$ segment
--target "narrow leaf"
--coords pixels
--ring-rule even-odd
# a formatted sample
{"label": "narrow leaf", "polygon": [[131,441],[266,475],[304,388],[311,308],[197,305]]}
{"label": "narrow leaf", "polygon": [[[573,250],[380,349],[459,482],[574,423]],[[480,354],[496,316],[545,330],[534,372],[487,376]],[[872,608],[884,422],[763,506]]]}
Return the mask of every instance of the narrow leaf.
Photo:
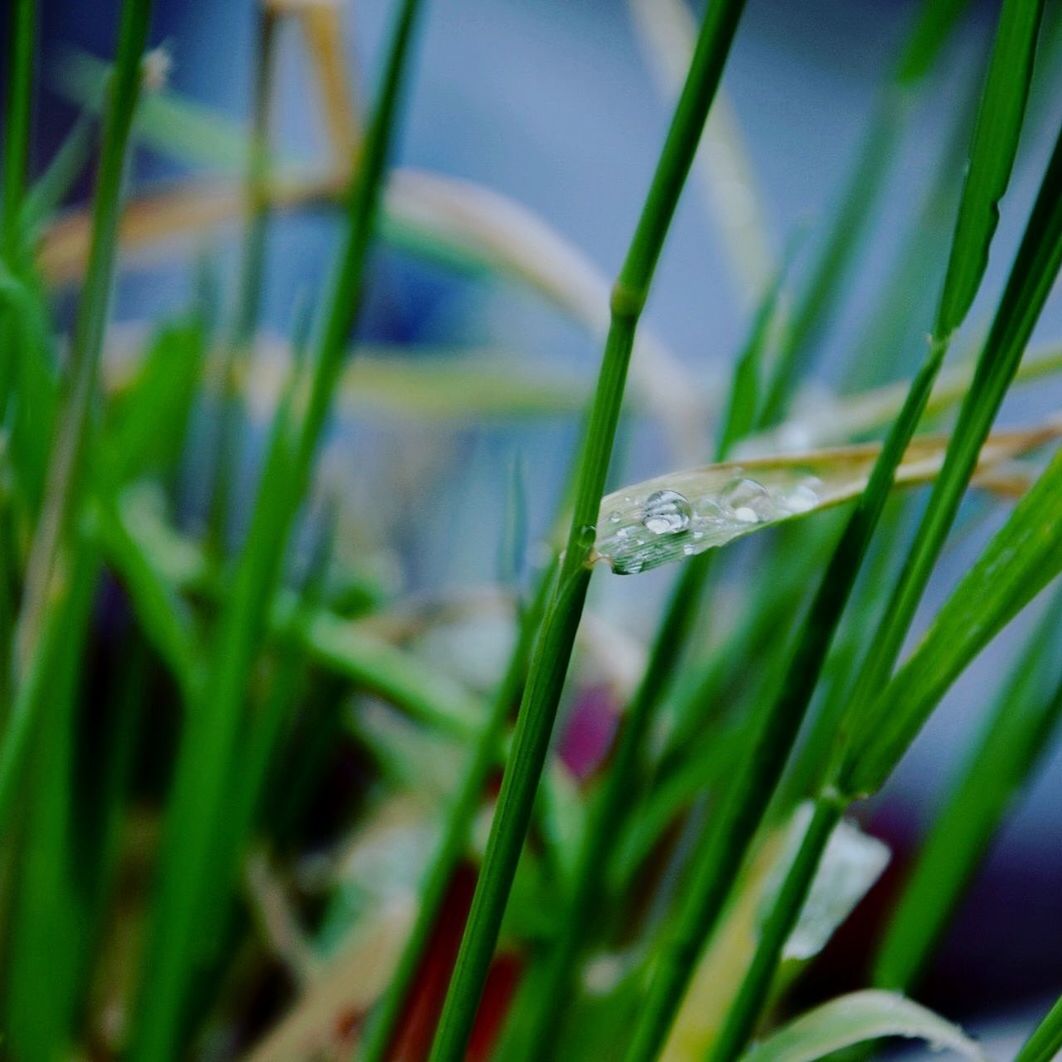
{"label": "narrow leaf", "polygon": [[958,1028],[927,1009],[900,995],[874,990],[867,990],[839,997],[803,1015],[754,1046],[743,1057],[743,1062],[811,1062],[848,1047],[886,1037],[899,1037],[925,1040],[936,1050],[948,1049],[965,1058],[984,1062],[985,1057],[974,1042]]}
{"label": "narrow leaf", "polygon": [[[602,500],[595,554],[619,574],[632,574],[719,547],[762,528],[817,512],[857,497],[863,491],[881,448],[876,444],[803,454],[725,463],[659,477],[615,492]],[[931,481],[939,470],[949,439],[927,436],[911,443],[897,472],[896,482],[911,484]],[[981,468],[988,468],[1058,436],[1062,424],[1054,423],[1025,432],[993,434],[981,453]]]}
{"label": "narrow leaf", "polygon": [[1062,489],[1062,449],[1036,483],[942,607],[918,649],[887,686],[867,715],[874,725],[864,727],[854,743],[842,774],[844,791],[855,794],[873,792],[882,784],[948,688],[970,661],[1021,608],[1062,571],[1062,530],[1057,516]]}

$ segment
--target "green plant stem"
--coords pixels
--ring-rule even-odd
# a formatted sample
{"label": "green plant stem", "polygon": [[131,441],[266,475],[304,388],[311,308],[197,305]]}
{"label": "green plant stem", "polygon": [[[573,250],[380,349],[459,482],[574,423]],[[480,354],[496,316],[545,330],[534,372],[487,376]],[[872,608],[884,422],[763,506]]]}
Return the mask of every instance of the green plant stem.
{"label": "green plant stem", "polygon": [[[678,909],[671,932],[662,943],[646,1001],[627,1056],[629,1062],[648,1062],[662,1046],[705,942],[714,929],[750,845],[766,813],[807,712],[830,647],[895,478],[896,470],[923,414],[954,329],[960,325],[981,281],[997,216],[996,205],[1007,184],[1023,115],[1038,13],[1028,11],[1019,0],[1008,0],[1001,14],[986,89],[973,135],[972,162],[965,182],[933,339],[897,418],[889,432],[868,483],[843,532],[815,596],[779,694],[756,722],[756,730],[695,860],[687,892]],[[997,316],[997,328],[1024,346],[1058,268],[1052,265],[1052,218],[1062,215],[1053,160]],[[948,453],[958,446],[963,454],[961,494],[991,424],[991,416],[974,438],[965,433],[962,416]],[[1016,367],[1020,349],[1001,378],[1000,399]],[[978,407],[986,384],[976,376],[970,394]],[[935,520],[932,502],[926,520]],[[941,479],[950,474],[947,461]]]}
{"label": "green plant stem", "polygon": [[37,32],[37,0],[12,0],[8,30],[10,49],[4,129],[2,192],[0,215],[2,219],[2,253],[11,271],[17,271],[21,245],[20,218],[28,171],[34,55]]}
{"label": "green plant stem", "polygon": [[487,778],[498,760],[505,727],[513,705],[519,702],[526,677],[533,639],[537,632],[548,595],[552,592],[556,566],[554,561],[540,576],[534,597],[519,621],[517,640],[460,786],[446,814],[439,843],[430,865],[429,873],[421,892],[417,917],[385,995],[371,1020],[371,1024],[358,1056],[361,1062],[383,1062],[391,1048],[397,1026],[456,869],[467,848],[476,814],[481,804]]}
{"label": "green plant stem", "polygon": [[246,217],[236,316],[232,336],[226,344],[222,360],[217,435],[213,466],[216,470],[210,514],[210,537],[215,550],[224,556],[230,524],[230,509],[243,417],[239,380],[253,342],[260,311],[267,245],[270,97],[275,61],[276,26],[274,13],[263,6],[257,9],[258,27],[254,83],[253,128],[248,154],[248,168],[244,183]]}
{"label": "green plant stem", "polygon": [[1060,998],[1033,1032],[1017,1054],[1014,1062],[1050,1062],[1057,1057],[1057,1053],[1062,1047],[1062,998]]}
{"label": "green plant stem", "polygon": [[883,447],[866,488],[844,530],[827,567],[802,628],[802,632],[778,694],[754,723],[755,729],[709,827],[705,841],[695,858],[687,893],[676,915],[673,931],[665,937],[627,1059],[639,1062],[655,1057],[666,1036],[704,944],[714,928],[744,857],[766,812],[808,708],[834,634],[854,584],[854,580],[890,490],[898,466],[917,425],[944,350],[934,344],[926,364],[915,378],[909,396]]}
{"label": "green plant stem", "polygon": [[708,1056],[711,1062],[733,1062],[746,1047],[767,997],[784,947],[798,919],[831,835],[844,810],[845,802],[820,796],[815,803],[812,815],[795,858],[788,868],[780,890],[760,931],[753,958],[728,1013],[723,1027]]}
{"label": "green plant stem", "polygon": [[[894,665],[933,568],[956,515],[983,444],[1014,375],[1062,262],[1062,133],[1061,129],[1049,165],[969,390],[961,408],[940,475],[934,483],[930,499],[911,550],[864,661],[851,701],[852,705],[869,704],[874,691],[882,688]],[[872,731],[876,721],[869,718],[859,729]]]}
{"label": "green plant stem", "polygon": [[[671,592],[650,650],[647,665],[632,699],[623,713],[623,724],[576,860],[573,891],[545,971],[537,984],[537,1000],[529,1042],[535,1057],[548,1057],[561,1032],[563,1016],[573,997],[572,984],[580,954],[594,927],[602,924],[601,899],[616,836],[620,836],[630,811],[647,787],[646,745],[655,713],[672,681],[693,628],[709,579],[714,553],[702,553],[685,565]],[[777,309],[785,269],[784,265],[770,284],[753,319],[747,341],[739,354],[715,449],[715,461],[723,461],[734,444],[757,426],[760,366]]]}
{"label": "green plant stem", "polygon": [[[205,955],[194,947],[195,927],[203,921],[212,928],[224,923],[228,860],[217,859],[219,830],[213,819],[222,807],[226,778],[232,764],[251,665],[278,581],[298,505],[305,492],[343,358],[347,335],[359,311],[367,256],[375,227],[385,166],[397,120],[398,104],[420,0],[404,0],[395,22],[377,105],[348,203],[348,225],[313,362],[308,408],[300,423],[289,415],[301,390],[297,379],[285,405],[278,413],[250,528],[231,592],[223,610],[204,697],[189,716],[181,742],[167,820],[159,887],[130,1057],[140,1062],[168,1059],[176,1053],[191,977]],[[211,889],[217,875],[222,888]]]}
{"label": "green plant stem", "polygon": [[744,5],[742,0],[713,0],[707,11],[691,66],[633,240],[611,297],[611,319],[600,374],[581,453],[570,528],[555,595],[547,609],[517,721],[513,747],[504,777],[484,862],[432,1053],[433,1062],[455,1062],[463,1056],[470,1036],[537,791],[590,576],[588,568],[598,510],[611,455],[636,328],[678,199],[689,170]]}
{"label": "green plant stem", "polygon": [[35,660],[41,649],[41,635],[49,611],[53,572],[65,543],[72,515],[79,512],[83,490],[83,466],[98,365],[109,306],[125,154],[140,88],[140,60],[146,42],[151,8],[150,0],[125,0],[122,10],[117,59],[104,128],[102,152],[92,219],[92,234],[86,278],[78,308],[71,351],[72,376],[49,468],[47,491],[31,554],[17,633],[15,672],[20,681],[16,706],[0,747],[0,833],[5,831],[41,698],[46,695],[46,683]]}
{"label": "green plant stem", "polygon": [[654,710],[675,669],[693,625],[714,553],[703,553],[686,565],[670,596],[663,619],[656,632],[645,672],[624,714],[622,730],[582,839],[574,874],[574,884],[540,988],[532,1032],[528,1036],[529,1057],[544,1059],[555,1057],[556,1044],[562,1033],[563,1016],[571,999],[578,958],[587,939],[600,922],[600,900],[606,872],[622,824],[640,792],[641,762]]}
{"label": "green plant stem", "polygon": [[47,492],[28,567],[24,600],[19,623],[16,671],[24,667],[37,642],[55,568],[67,534],[71,515],[79,511],[83,487],[83,464],[102,343],[108,317],[126,151],[141,86],[140,60],[146,44],[152,0],[125,0],[122,9],[117,56],[104,126],[100,164],[92,218],[92,232],[86,277],[77,311],[71,348],[71,377],[48,473]]}
{"label": "green plant stem", "polygon": [[1047,663],[1057,661],[1062,602],[1059,594],[1029,643],[999,697],[978,744],[936,820],[894,910],[874,962],[872,983],[883,988],[905,990],[914,985],[923,967],[942,936],[965,888],[992,840],[1014,796],[1036,766],[1062,713],[1062,685],[1045,695],[1043,675]]}

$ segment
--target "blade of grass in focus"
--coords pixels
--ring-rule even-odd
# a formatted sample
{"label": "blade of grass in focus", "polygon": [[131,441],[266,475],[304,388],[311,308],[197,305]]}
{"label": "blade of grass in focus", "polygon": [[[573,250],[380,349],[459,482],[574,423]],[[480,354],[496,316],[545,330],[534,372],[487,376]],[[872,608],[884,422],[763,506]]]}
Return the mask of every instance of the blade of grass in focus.
{"label": "blade of grass in focus", "polygon": [[538,586],[533,600],[518,620],[516,641],[504,674],[493,697],[488,716],[479,735],[457,792],[452,798],[442,826],[440,840],[431,860],[428,875],[421,889],[417,917],[384,997],[371,1019],[370,1025],[358,1056],[364,1062],[382,1062],[392,1047],[397,1025],[440,913],[459,861],[466,850],[489,773],[498,761],[504,730],[513,706],[520,703],[534,638],[539,628],[547,599],[553,592],[557,565],[555,560],[538,578]]}
{"label": "blade of grass in focus", "polygon": [[281,409],[266,457],[250,529],[221,619],[201,704],[189,714],[181,740],[160,863],[159,881],[132,1040],[131,1058],[139,1061],[170,1058],[178,1050],[189,987],[201,960],[192,946],[196,922],[205,912],[211,924],[218,924],[217,909],[229,903],[227,892],[217,896],[210,887],[212,870],[221,872],[224,883],[227,863],[217,868],[213,809],[222,806],[256,645],[279,577],[296,512],[309,477],[339,372],[349,330],[358,314],[368,251],[374,232],[382,182],[396,122],[402,82],[420,2],[406,0],[398,11],[374,116],[349,197],[346,233],[314,352],[305,410],[296,422],[293,410]]}
{"label": "blade of grass in focus", "polygon": [[466,1051],[538,787],[590,576],[586,563],[593,545],[593,529],[611,457],[634,338],[659,257],[744,5],[738,0],[715,0],[706,14],[693,60],[643,210],[611,298],[612,316],[597,389],[584,436],[575,485],[572,520],[554,594],[547,604],[519,712],[513,746],[504,777],[485,858],[432,1052],[433,1062],[456,1062]]}
{"label": "blade of grass in focus", "polygon": [[[840,539],[811,606],[782,687],[773,703],[768,704],[695,860],[691,878],[659,954],[653,962],[654,973],[627,1060],[641,1062],[654,1056],[667,1033],[699,954],[716,923],[752,839],[765,814],[810,703],[831,642],[878,521],[902,455],[919,422],[951,336],[972,300],[987,261],[987,248],[995,231],[997,203],[1006,186],[1021,125],[1040,12],[1017,0],[1004,4],[978,119],[933,341],[854,511]],[[773,939],[765,938],[741,991],[742,1005],[732,1011],[712,1057],[719,1062],[739,1054],[751,1032],[778,959],[768,953],[781,947],[803,901],[800,885],[809,886],[817,862],[812,852],[794,868],[794,889],[781,892],[790,902],[788,914],[772,915]],[[1042,304],[1038,286],[1023,307],[1003,297],[998,321],[1019,323],[1016,339],[1022,349]],[[1040,242],[1042,213],[1050,208],[1054,177],[1050,166],[1026,238],[1034,247],[1052,244],[1050,234]],[[959,252],[974,259],[978,269],[950,264]],[[1014,273],[1019,278],[1027,275],[1021,252]],[[821,830],[817,839],[823,846],[830,833]],[[975,378],[971,394],[980,389]]]}
{"label": "blade of grass in focus", "polygon": [[962,895],[1018,791],[1027,782],[1047,748],[1062,713],[1062,676],[1051,677],[1052,666],[1060,659],[1059,632],[1062,628],[1062,596],[1056,595],[1000,693],[992,713],[919,852],[875,957],[873,980],[878,987],[905,990],[914,985],[924,965],[941,938]]}

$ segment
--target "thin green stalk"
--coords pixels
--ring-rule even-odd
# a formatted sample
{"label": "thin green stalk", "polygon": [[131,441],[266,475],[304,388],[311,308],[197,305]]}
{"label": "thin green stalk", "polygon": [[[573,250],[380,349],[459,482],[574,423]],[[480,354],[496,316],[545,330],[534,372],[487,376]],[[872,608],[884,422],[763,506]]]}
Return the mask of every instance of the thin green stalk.
{"label": "thin green stalk", "polygon": [[1057,1052],[1062,1049],[1062,998],[1060,998],[1033,1032],[1017,1054],[1014,1062],[1052,1062],[1057,1056]]}
{"label": "thin green stalk", "polygon": [[811,819],[806,829],[797,854],[787,870],[783,883],[760,930],[754,956],[728,1013],[723,1027],[708,1056],[711,1062],[731,1062],[739,1056],[747,1045],[769,992],[781,953],[797,921],[831,835],[844,810],[845,802],[821,797],[815,803]]}
{"label": "thin green stalk", "polygon": [[590,576],[588,565],[599,507],[613,446],[635,332],[674,211],[683,187],[744,5],[742,0],[713,0],[707,11],[692,63],[639,222],[611,298],[611,321],[597,387],[582,447],[570,530],[554,596],[547,609],[517,721],[513,747],[504,777],[484,862],[432,1053],[433,1062],[454,1062],[463,1056],[470,1036],[538,788]]}
{"label": "thin green stalk", "polygon": [[216,927],[229,900],[228,889],[211,890],[212,874],[225,875],[226,861],[210,858],[217,853],[215,816],[223,806],[226,778],[232,764],[251,665],[279,578],[297,508],[308,480],[341,365],[347,336],[357,316],[367,255],[375,228],[384,170],[395,127],[402,82],[421,0],[404,0],[395,24],[381,89],[363,157],[350,193],[347,231],[313,365],[308,410],[300,424],[294,424],[289,402],[279,411],[250,527],[233,588],[222,614],[215,653],[200,708],[190,713],[182,738],[168,815],[159,886],[131,1054],[139,1062],[173,1057],[195,966],[214,957],[210,948],[194,948],[195,927],[202,920]]}
{"label": "thin green stalk", "polygon": [[240,442],[243,414],[238,380],[252,344],[260,312],[267,245],[270,101],[276,50],[275,14],[263,5],[257,10],[258,26],[254,83],[253,128],[248,154],[248,168],[244,183],[246,208],[245,232],[235,324],[222,359],[216,446],[212,465],[215,470],[210,518],[211,542],[220,555],[225,555],[231,515],[229,511]]}
{"label": "thin green stalk", "polygon": [[532,1032],[528,1034],[528,1056],[537,1059],[554,1057],[568,1004],[572,1001],[574,979],[579,956],[586,941],[600,921],[600,900],[607,867],[622,823],[641,790],[639,768],[654,710],[674,671],[695,621],[701,596],[714,554],[708,551],[688,564],[674,587],[662,621],[656,633],[645,672],[623,716],[624,720],[611,762],[584,833],[575,868],[573,893],[568,902],[540,987]]}
{"label": "thin green stalk", "polygon": [[[1014,376],[1033,329],[1062,264],[1062,128],[999,307],[953,433],[940,475],[935,481],[928,505],[903,569],[877,629],[851,700],[853,705],[870,703],[872,692],[881,688],[892,670],[931,573],[957,513],[980,450]],[[865,725],[872,729],[875,721],[868,719]]]}
{"label": "thin green stalk", "polygon": [[[934,337],[902,408],[885,441],[866,488],[844,530],[817,591],[777,699],[767,705],[697,855],[687,890],[659,951],[649,989],[627,1057],[628,1062],[646,1062],[657,1054],[672,1023],[703,947],[714,928],[748,850],[768,808],[811,701],[830,646],[893,483],[895,472],[922,416],[953,331],[960,324],[980,284],[997,218],[996,204],[1006,188],[1023,116],[1039,12],[1030,12],[1021,0],[1007,0],[1002,11],[987,82],[973,137],[972,162],[965,181]],[[1020,312],[1023,305],[1033,309],[1038,286],[1024,303],[1004,294],[999,317],[1009,328],[1017,319],[1023,346],[1040,307],[1026,320]],[[1018,257],[1012,277],[1039,277],[1041,243],[1031,238],[1031,249]],[[1046,225],[1052,204],[1062,220],[1057,194],[1054,203],[1035,208],[1028,232],[1038,232]],[[1045,190],[1054,187],[1054,163],[1045,178]],[[974,445],[974,462],[985,437],[979,434]],[[954,440],[961,440],[961,423]]]}
{"label": "thin green stalk", "polygon": [[141,89],[140,61],[147,40],[152,0],[125,0],[122,9],[117,58],[109,93],[92,221],[92,232],[86,277],[76,316],[71,347],[71,377],[49,469],[46,497],[27,571],[25,596],[19,624],[16,671],[24,666],[37,641],[56,565],[67,535],[72,514],[79,511],[84,483],[83,466],[99,361],[109,309],[125,161],[133,119]]}
{"label": "thin green stalk", "polygon": [[1051,693],[1046,693],[1043,672],[1056,662],[1062,618],[1062,595],[1058,595],[1034,634],[997,699],[996,707],[975,749],[936,820],[894,910],[874,961],[873,983],[879,987],[905,990],[914,985],[922,968],[945,931],[951,915],[1020,787],[1033,771],[1062,715],[1062,684]]}
{"label": "thin green stalk", "polygon": [[[24,687],[31,673],[41,674],[34,663],[48,612],[53,573],[67,537],[72,515],[80,511],[85,476],[83,469],[97,371],[109,307],[123,171],[130,130],[140,88],[140,60],[146,42],[151,8],[151,0],[124,0],[122,11],[115,75],[111,84],[93,214],[88,270],[77,313],[71,351],[72,377],[49,467],[47,494],[31,553],[17,635],[15,670]],[[6,827],[31,731],[46,688],[34,681],[18,691],[18,704],[0,749],[0,832]],[[30,688],[40,695],[28,697]]]}
{"label": "thin green stalk", "polygon": [[[647,665],[637,688],[623,715],[623,725],[576,861],[573,890],[546,971],[539,981],[533,1030],[528,1036],[528,1046],[535,1058],[549,1057],[561,1032],[563,1016],[573,997],[572,985],[581,951],[596,925],[601,925],[601,900],[615,839],[645,786],[646,773],[645,750],[655,713],[673,678],[692,631],[709,578],[714,553],[703,553],[685,565],[671,592],[650,649]],[[734,443],[754,429],[758,421],[760,367],[780,296],[784,273],[784,266],[765,292],[737,363],[715,450],[715,461],[724,460]]]}
{"label": "thin green stalk", "polygon": [[34,56],[37,31],[37,0],[12,0],[8,27],[10,51],[4,129],[2,196],[0,215],[2,219],[2,253],[11,271],[17,271],[21,245],[20,218],[28,171]]}
{"label": "thin green stalk", "polygon": [[449,808],[421,895],[416,922],[405,945],[385,996],[372,1017],[365,1041],[359,1052],[360,1062],[384,1062],[393,1041],[397,1024],[408,1001],[408,996],[456,869],[466,850],[476,814],[481,804],[487,778],[498,760],[502,737],[513,705],[519,701],[525,681],[533,640],[538,630],[548,595],[552,592],[556,566],[555,561],[540,575],[535,597],[520,619],[517,638],[506,671],[495,694],[487,720],[479,737],[460,787]]}

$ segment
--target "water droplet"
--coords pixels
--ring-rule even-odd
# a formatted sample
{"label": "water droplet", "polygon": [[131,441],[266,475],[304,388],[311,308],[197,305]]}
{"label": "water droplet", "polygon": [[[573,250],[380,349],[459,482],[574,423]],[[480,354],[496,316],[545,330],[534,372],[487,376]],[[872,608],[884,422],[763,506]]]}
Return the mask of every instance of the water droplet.
{"label": "water droplet", "polygon": [[622,518],[622,514],[617,510],[615,510],[610,513],[608,518],[610,522],[615,523],[619,523]]}
{"label": "water droplet", "polygon": [[680,493],[665,489],[653,493],[646,500],[642,522],[646,529],[657,535],[674,533],[686,530],[691,525],[692,511],[688,500]]}
{"label": "water droplet", "polygon": [[816,492],[807,484],[798,484],[786,497],[786,505],[792,512],[799,513],[807,512],[816,507],[819,502],[819,498]]}
{"label": "water droplet", "polygon": [[682,549],[684,556],[693,556],[697,551],[697,547],[694,542],[688,542],[683,545]]}
{"label": "water droplet", "polygon": [[734,478],[723,487],[719,496],[721,501],[732,510],[734,518],[744,523],[755,523],[773,518],[777,513],[768,489],[754,479],[740,476]]}

